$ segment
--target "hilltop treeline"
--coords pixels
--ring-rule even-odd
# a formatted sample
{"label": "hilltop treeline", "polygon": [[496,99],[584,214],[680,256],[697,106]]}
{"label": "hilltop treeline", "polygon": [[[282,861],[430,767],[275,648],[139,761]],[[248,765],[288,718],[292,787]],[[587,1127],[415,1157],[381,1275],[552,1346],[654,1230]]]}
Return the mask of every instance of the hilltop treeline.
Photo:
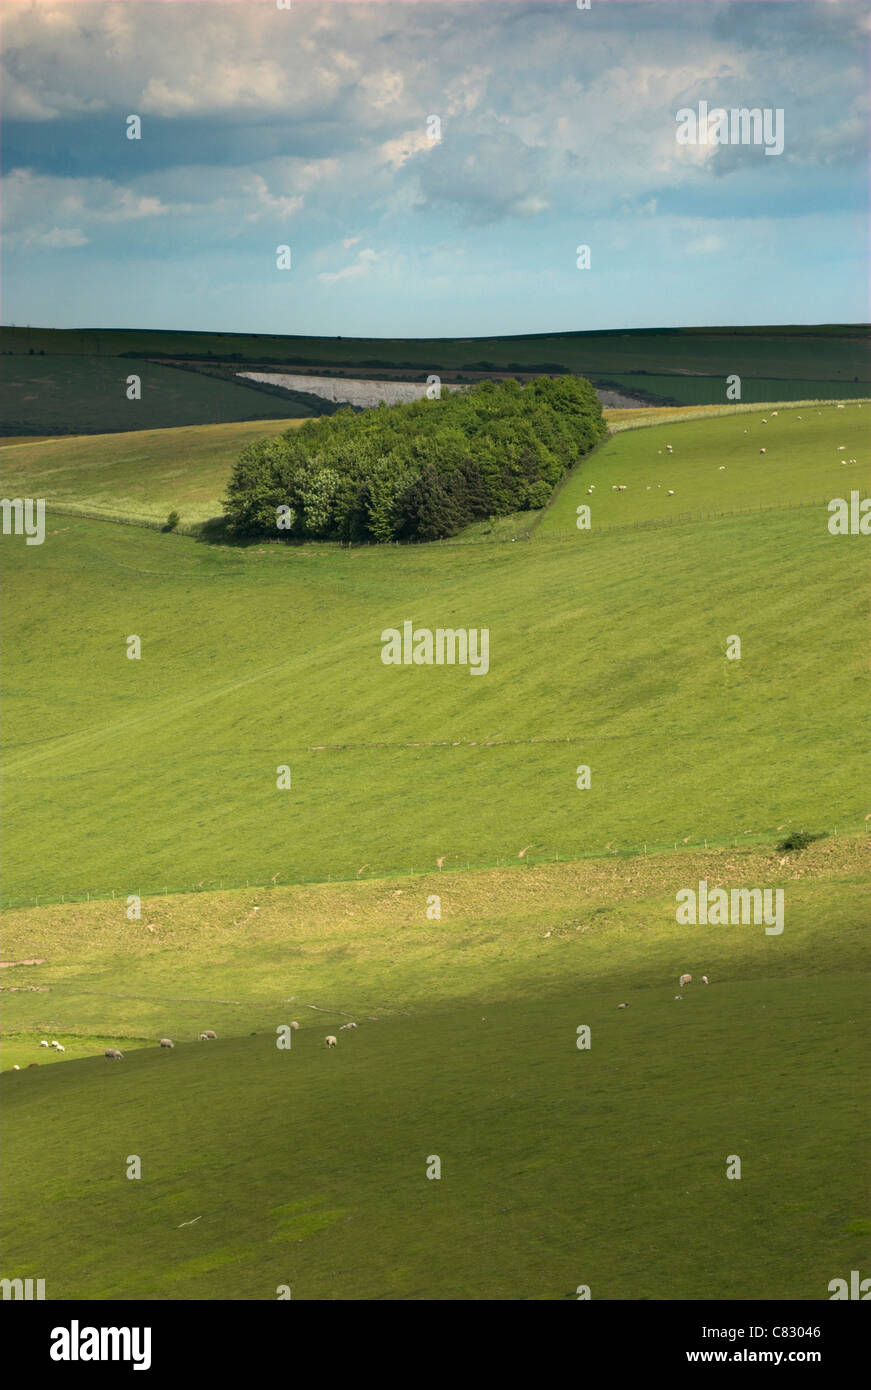
{"label": "hilltop treeline", "polygon": [[483,383],[465,392],[446,393],[442,398],[355,412],[347,410],[246,447],[235,466],[224,502],[230,522],[238,533],[358,541],[426,541],[449,537],[473,521],[544,505],[561,476],[607,433],[599,400],[588,380],[563,376],[557,380],[543,378],[522,386],[513,381]]}

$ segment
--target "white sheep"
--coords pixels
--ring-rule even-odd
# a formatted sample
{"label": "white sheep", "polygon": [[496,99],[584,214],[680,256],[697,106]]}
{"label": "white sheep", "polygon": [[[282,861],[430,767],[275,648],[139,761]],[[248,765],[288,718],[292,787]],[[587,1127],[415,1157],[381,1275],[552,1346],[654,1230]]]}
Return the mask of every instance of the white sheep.
{"label": "white sheep", "polygon": [[333,1035],[328,1035],[325,1039],[325,1046],[328,1048],[337,1046],[337,1038]]}
{"label": "white sheep", "polygon": [[166,1037],[161,1039],[159,1044],[161,1048],[174,1048],[174,1044],[172,1040]]}
{"label": "white sheep", "polygon": [[66,1052],[64,1046],[58,1043],[56,1046],[55,1050],[60,1053]]}
{"label": "white sheep", "polygon": [[683,987],[692,983],[692,974],[682,974],[679,979],[679,987]]}
{"label": "white sheep", "polygon": [[674,490],[668,490],[667,495],[671,496],[675,495]]}
{"label": "white sheep", "polygon": [[39,1045],[42,1047],[48,1047],[49,1045],[48,1041],[46,1040],[41,1040]]}
{"label": "white sheep", "polygon": [[701,978],[702,983],[707,985],[709,982],[708,977],[704,974]]}
{"label": "white sheep", "polygon": [[107,1059],[119,1060],[123,1059],[123,1054],[119,1049],[110,1048],[105,1050],[104,1055]]}
{"label": "white sheep", "polygon": [[199,1036],[199,1040],[217,1040],[217,1034],[212,1030],[204,1030]]}
{"label": "white sheep", "polygon": [[629,1007],[628,1003],[623,1002],[623,1003],[618,1004],[618,1009],[625,1009]]}
{"label": "white sheep", "polygon": [[674,997],[676,1002],[682,1000],[682,995],[679,994]]}
{"label": "white sheep", "polygon": [[14,1064],[12,1069],[16,1070],[20,1070],[20,1066],[18,1064]]}
{"label": "white sheep", "polygon": [[297,1030],[300,1026],[298,1021],[291,1021],[289,1027],[294,1030]]}
{"label": "white sheep", "polygon": [[764,454],[766,453],[766,449],[765,448],[761,448],[759,452],[762,454]]}

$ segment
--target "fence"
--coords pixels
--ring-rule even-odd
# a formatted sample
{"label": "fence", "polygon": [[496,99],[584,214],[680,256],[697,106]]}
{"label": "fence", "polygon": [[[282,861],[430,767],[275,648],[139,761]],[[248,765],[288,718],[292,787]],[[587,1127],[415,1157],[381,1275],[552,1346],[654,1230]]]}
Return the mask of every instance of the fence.
{"label": "fence", "polygon": [[[440,869],[434,864],[425,868],[418,868],[412,865],[385,867],[367,874],[338,874],[313,879],[293,878],[286,882],[246,880],[203,880],[196,884],[180,886],[155,886],[145,889],[128,887],[63,894],[59,896],[46,895],[2,901],[0,908],[5,911],[35,907],[113,900],[125,905],[127,897],[134,894],[143,901],[161,897],[230,891],[250,890],[267,891],[271,888],[298,888],[390,880],[400,877],[434,878],[441,874],[511,868],[522,869],[558,863],[567,864],[681,852],[692,852],[728,849],[755,849],[767,845],[771,851],[783,833],[771,827],[767,830],[746,831],[736,835],[709,837],[691,843],[680,840],[636,843],[632,845],[607,845],[586,851],[559,852],[555,851],[510,858],[501,857],[487,861],[459,863]],[[871,823],[835,827],[823,833],[826,838],[844,839],[857,836],[871,837]]]}

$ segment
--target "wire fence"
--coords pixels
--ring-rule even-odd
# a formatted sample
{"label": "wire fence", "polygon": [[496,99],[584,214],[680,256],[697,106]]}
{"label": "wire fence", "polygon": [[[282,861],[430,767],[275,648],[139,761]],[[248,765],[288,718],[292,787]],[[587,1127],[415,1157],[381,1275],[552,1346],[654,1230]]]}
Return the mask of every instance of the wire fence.
{"label": "wire fence", "polygon": [[[520,870],[559,863],[567,865],[595,860],[605,861],[667,854],[739,849],[757,850],[765,845],[774,853],[778,842],[786,832],[785,827],[703,838],[698,840],[681,839],[639,842],[635,844],[609,844],[587,850],[533,852],[472,862],[462,860],[440,867],[434,863],[424,868],[409,864],[375,869],[368,873],[338,872],[313,878],[290,877],[284,882],[279,874],[273,879],[211,879],[184,885],[158,885],[93,890],[55,895],[49,894],[1,900],[0,907],[4,911],[69,904],[112,901],[125,905],[129,897],[134,896],[143,901],[158,898],[221,892],[235,892],[245,889],[266,892],[273,888],[301,888],[383,881],[412,877],[435,879],[441,874],[490,871],[511,868]],[[834,826],[814,833],[828,839],[866,838],[871,836],[871,823]]]}

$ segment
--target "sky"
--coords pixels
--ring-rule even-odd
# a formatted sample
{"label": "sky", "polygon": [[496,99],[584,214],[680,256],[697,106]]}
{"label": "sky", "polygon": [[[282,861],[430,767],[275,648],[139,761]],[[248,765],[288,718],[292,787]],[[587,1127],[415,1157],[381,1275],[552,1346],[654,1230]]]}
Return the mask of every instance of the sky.
{"label": "sky", "polygon": [[[2,61],[3,322],[58,327],[126,327],[384,337],[448,337],[665,326],[868,321],[869,5],[848,0],[591,0],[587,11],[571,0],[385,0],[381,3],[255,0],[114,0],[103,3],[4,0],[0,33]],[[784,152],[767,156],[762,144],[679,144],[677,112],[707,106],[782,109]],[[290,269],[277,268],[277,247],[290,246]],[[141,120],[141,140],[126,138],[131,114]],[[578,268],[580,245],[590,247],[589,268]]]}

